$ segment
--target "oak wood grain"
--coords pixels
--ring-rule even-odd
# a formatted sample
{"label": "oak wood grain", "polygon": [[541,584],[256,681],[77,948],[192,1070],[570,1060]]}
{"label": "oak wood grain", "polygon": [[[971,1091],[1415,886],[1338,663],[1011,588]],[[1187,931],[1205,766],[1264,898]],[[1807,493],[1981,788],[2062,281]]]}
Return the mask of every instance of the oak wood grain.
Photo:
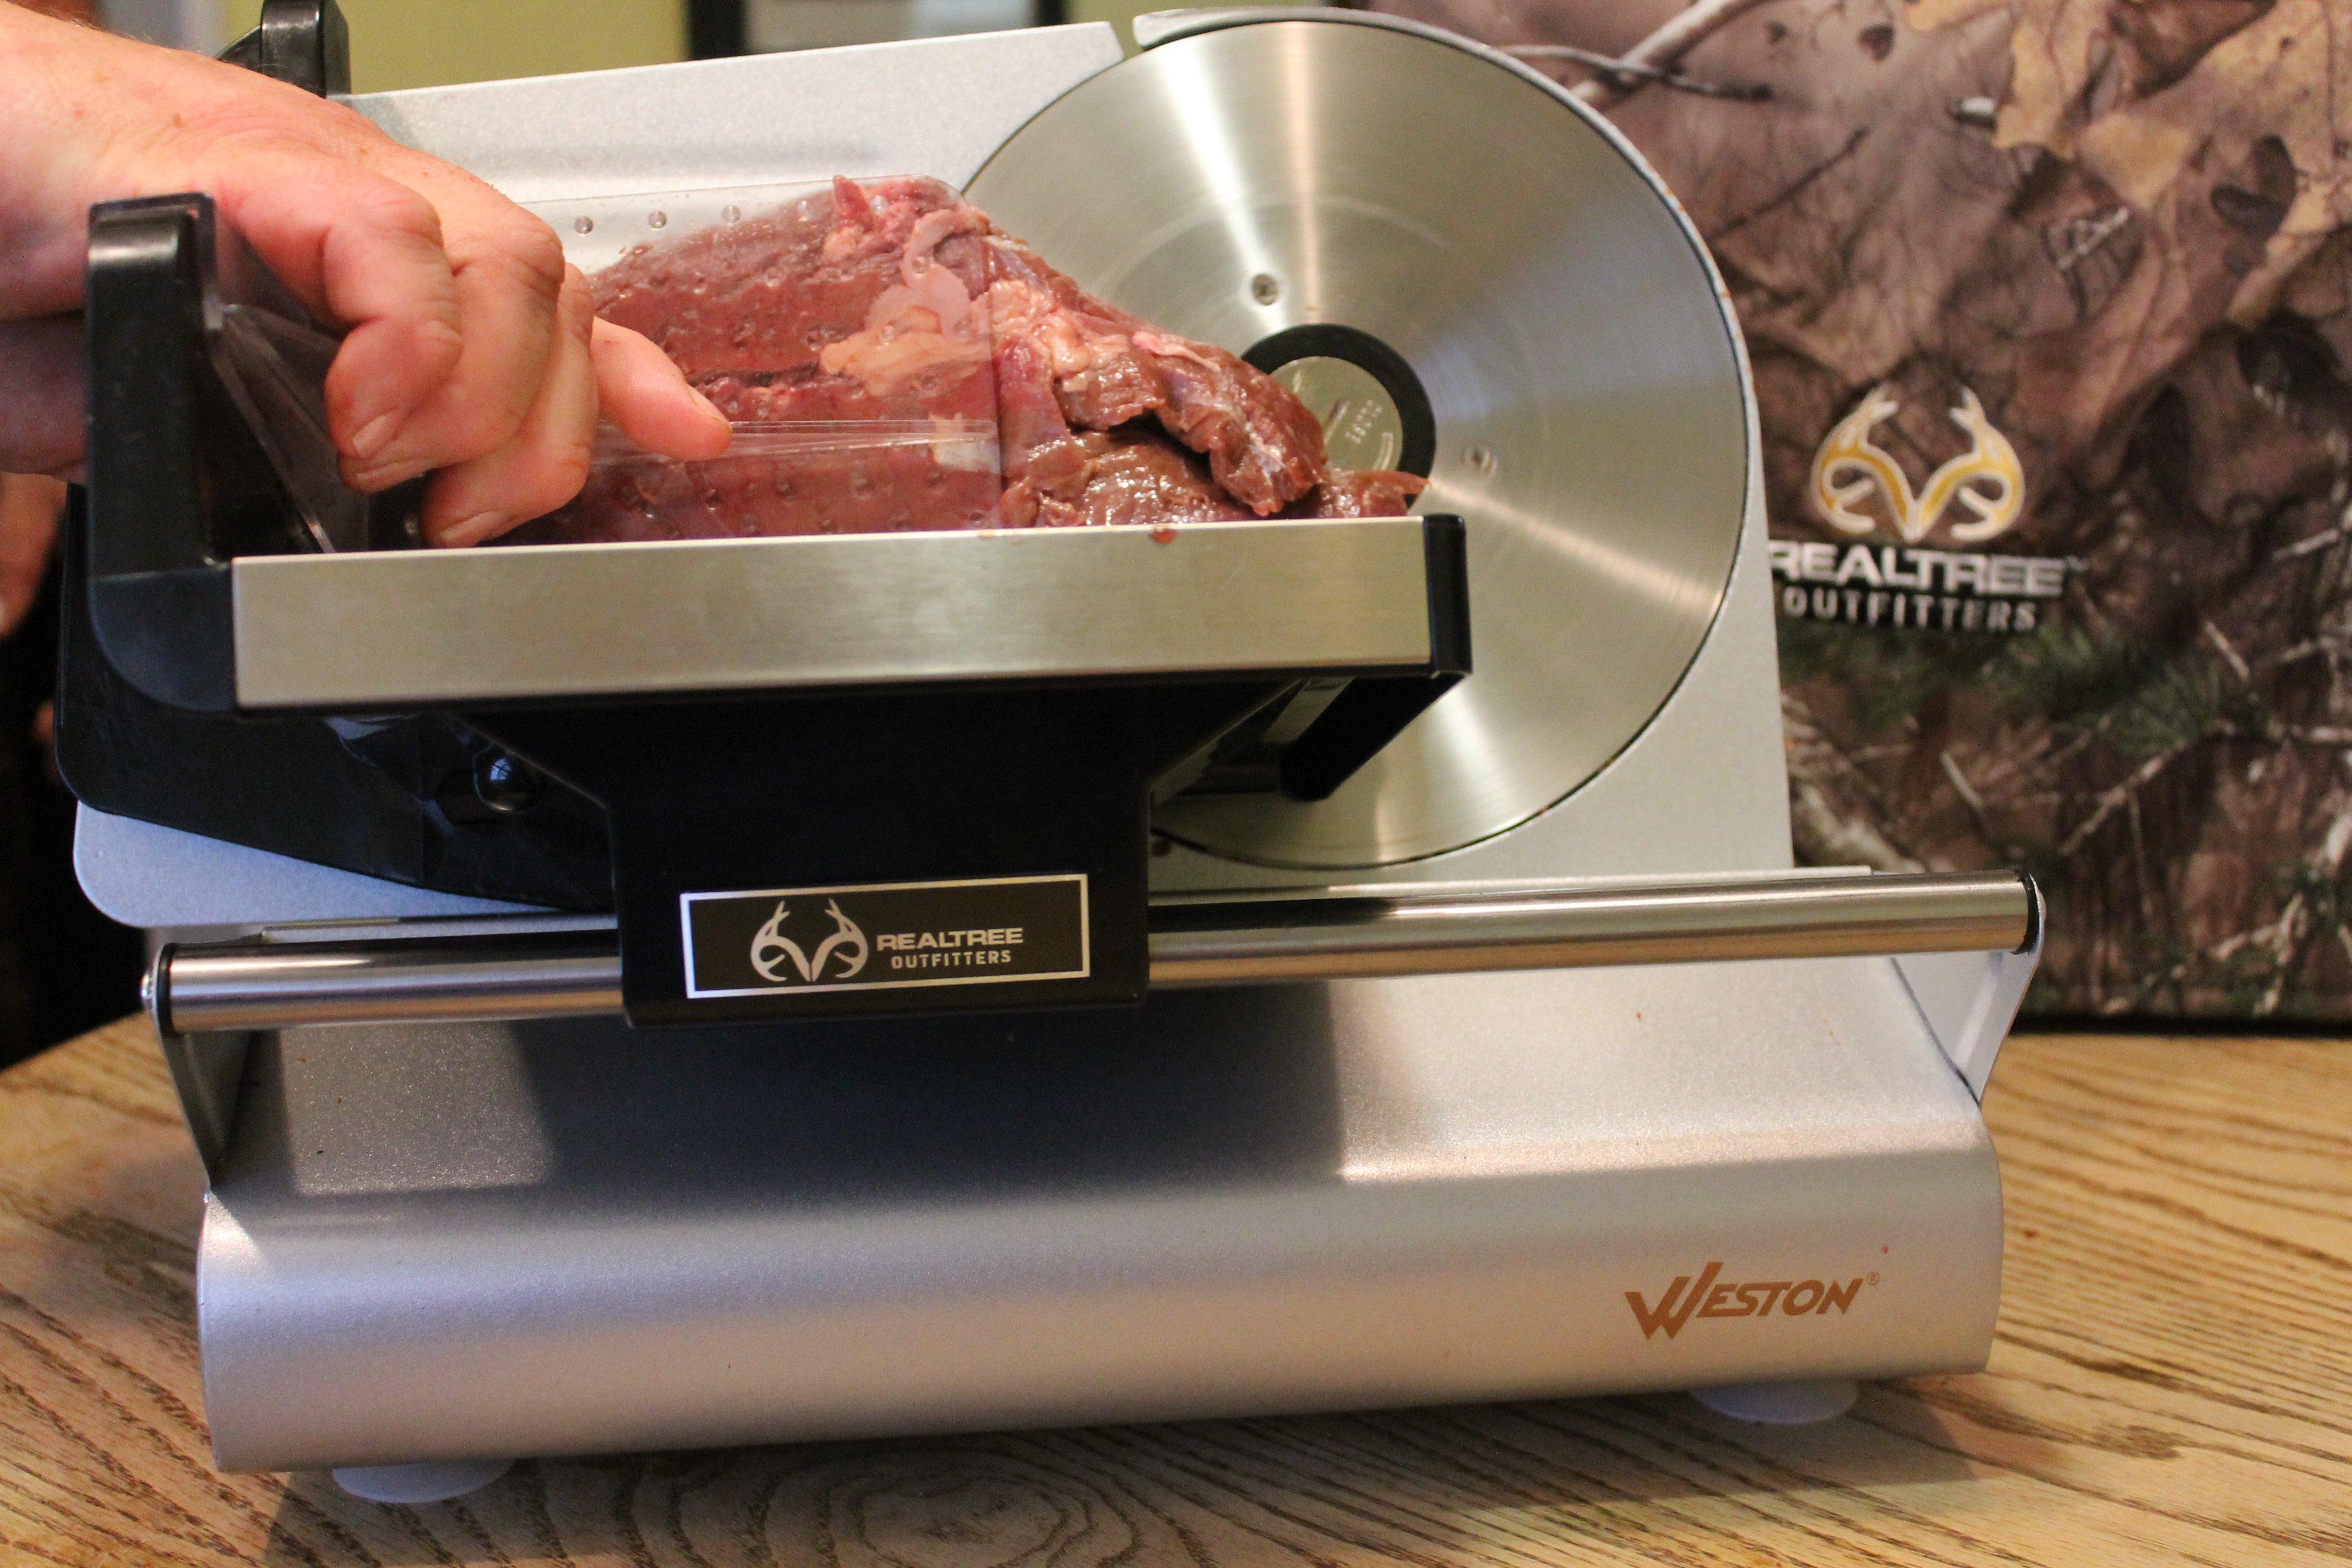
{"label": "oak wood grain", "polygon": [[0,1075],[0,1562],[78,1564],[836,1564],[935,1568],[1189,1564],[2317,1563],[2352,1560],[2352,1047],[2304,1040],[2027,1037],[2011,1042],[1988,1106],[2009,1184],[2009,1255],[2000,1342],[1989,1371],[1869,1388],[1853,1416],[1814,1429],[1747,1428],[1667,1396],[529,1464],[460,1502],[407,1509],[353,1501],[323,1477],[220,1476],[208,1461],[191,1321],[191,1258],[202,1181],[145,1025],[127,1021]]}

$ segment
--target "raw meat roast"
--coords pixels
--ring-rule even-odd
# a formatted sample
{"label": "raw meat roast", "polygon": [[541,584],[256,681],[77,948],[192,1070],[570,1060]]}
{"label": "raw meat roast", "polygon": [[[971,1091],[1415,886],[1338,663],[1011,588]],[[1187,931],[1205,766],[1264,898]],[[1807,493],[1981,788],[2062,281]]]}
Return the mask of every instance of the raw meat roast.
{"label": "raw meat roast", "polygon": [[508,534],[506,542],[560,542],[1005,526],[1108,524],[1402,514],[1423,483],[1411,474],[1329,470],[1317,421],[1289,391],[1225,351],[1168,333],[1088,296],[942,184],[925,179],[842,181],[785,207],[633,251],[592,279],[599,314],[648,335],[739,427],[730,456],[698,465],[624,460],[601,464],[580,496],[562,510]]}

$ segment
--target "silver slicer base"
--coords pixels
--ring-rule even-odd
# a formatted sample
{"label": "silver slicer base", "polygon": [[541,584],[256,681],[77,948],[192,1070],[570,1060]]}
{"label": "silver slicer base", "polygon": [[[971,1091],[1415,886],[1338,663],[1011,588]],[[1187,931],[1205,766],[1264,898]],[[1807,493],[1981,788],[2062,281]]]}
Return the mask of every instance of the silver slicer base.
{"label": "silver slicer base", "polygon": [[1902,1374],[1981,1365],[1997,1309],[2001,1215],[1994,1152],[1949,1048],[1966,1050],[1972,995],[1956,993],[1939,1045],[1932,975],[1881,957],[1431,977],[1173,993],[1134,1013],[641,1037],[614,1022],[319,1028],[253,1037],[233,1132],[217,1157],[198,1261],[207,1413],[225,1468],[278,1469]]}

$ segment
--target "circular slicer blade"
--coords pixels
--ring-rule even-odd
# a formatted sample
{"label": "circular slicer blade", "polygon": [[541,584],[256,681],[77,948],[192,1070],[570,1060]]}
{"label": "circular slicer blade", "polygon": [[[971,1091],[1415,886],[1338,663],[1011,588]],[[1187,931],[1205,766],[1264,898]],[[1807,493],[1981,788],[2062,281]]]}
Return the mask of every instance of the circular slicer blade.
{"label": "circular slicer blade", "polygon": [[1403,357],[1426,392],[1437,431],[1430,486],[1415,509],[1468,520],[1475,673],[1327,802],[1234,796],[1171,802],[1156,825],[1176,838],[1244,862],[1304,868],[1363,868],[1459,849],[1527,821],[1591,779],[1652,721],[1691,664],[1717,614],[1739,537],[1747,489],[1748,416],[1730,317],[1690,231],[1660,185],[1560,93],[1479,52],[1417,34],[1355,23],[1293,20],[1234,25],[1172,39],[1087,80],[1042,110],[997,152],[967,188],[971,201],[1091,291],[1161,326],[1243,353],[1285,329],[1328,322],[1370,334]]}

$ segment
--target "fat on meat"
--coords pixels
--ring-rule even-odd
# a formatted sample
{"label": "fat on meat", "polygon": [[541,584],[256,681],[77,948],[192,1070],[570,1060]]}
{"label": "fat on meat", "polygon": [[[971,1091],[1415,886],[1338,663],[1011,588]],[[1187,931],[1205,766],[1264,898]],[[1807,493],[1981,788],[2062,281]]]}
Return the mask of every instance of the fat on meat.
{"label": "fat on meat", "polygon": [[1286,388],[1224,350],[1171,334],[1091,297],[939,181],[906,178],[860,184],[846,179],[778,209],[635,249],[590,280],[598,314],[649,336],[739,428],[738,453],[701,465],[626,458],[600,464],[572,503],[506,536],[505,542],[564,542],[1044,525],[1158,524],[1255,518],[1397,515],[1423,485],[1409,473],[1331,470],[1315,417]]}

